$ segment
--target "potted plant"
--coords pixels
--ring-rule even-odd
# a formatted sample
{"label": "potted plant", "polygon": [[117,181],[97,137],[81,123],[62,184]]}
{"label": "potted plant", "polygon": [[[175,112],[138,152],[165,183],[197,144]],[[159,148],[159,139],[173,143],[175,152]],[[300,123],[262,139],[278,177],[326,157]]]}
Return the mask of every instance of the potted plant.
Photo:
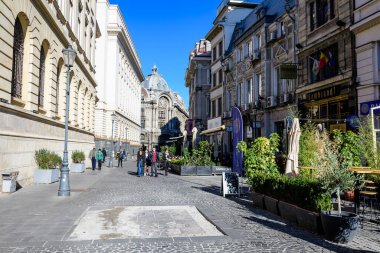
{"label": "potted plant", "polygon": [[192,159],[194,162],[196,166],[196,174],[199,175],[212,175],[212,170],[211,166],[215,163],[212,161],[210,156],[211,150],[210,144],[206,141],[201,141],[197,149],[193,150],[193,154]]}
{"label": "potted plant", "polygon": [[321,212],[321,217],[323,229],[326,237],[329,240],[340,243],[347,243],[351,241],[357,232],[359,218],[357,214],[346,212],[341,210],[341,201],[340,197],[341,193],[347,190],[352,190],[354,187],[355,177],[349,170],[346,163],[342,161],[339,151],[339,145],[335,142],[330,140],[326,133],[322,133],[320,140],[320,143],[318,151],[319,155],[317,161],[314,165],[317,170],[317,175],[318,179],[326,190],[332,194],[336,194],[338,205],[338,211],[325,210]]}
{"label": "potted plant", "polygon": [[59,177],[59,169],[62,163],[62,158],[55,153],[44,149],[40,149],[35,152],[35,154],[34,158],[36,163],[37,163],[38,167],[39,168],[34,171],[34,182],[37,183],[52,183],[58,181]]}
{"label": "potted plant", "polygon": [[71,157],[73,163],[70,166],[70,171],[76,173],[83,173],[85,170],[85,166],[84,162],[85,160],[85,156],[84,152],[75,150],[75,151],[72,152]]}

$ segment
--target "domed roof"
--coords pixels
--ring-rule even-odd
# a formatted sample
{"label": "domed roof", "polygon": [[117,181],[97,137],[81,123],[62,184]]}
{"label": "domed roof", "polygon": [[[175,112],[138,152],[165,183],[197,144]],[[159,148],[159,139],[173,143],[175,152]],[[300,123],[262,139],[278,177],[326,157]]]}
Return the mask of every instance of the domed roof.
{"label": "domed roof", "polygon": [[142,82],[142,86],[146,89],[158,90],[163,91],[170,91],[169,87],[167,83],[163,77],[159,74],[157,72],[158,69],[157,66],[153,66],[152,71],[152,73],[148,75],[146,79]]}

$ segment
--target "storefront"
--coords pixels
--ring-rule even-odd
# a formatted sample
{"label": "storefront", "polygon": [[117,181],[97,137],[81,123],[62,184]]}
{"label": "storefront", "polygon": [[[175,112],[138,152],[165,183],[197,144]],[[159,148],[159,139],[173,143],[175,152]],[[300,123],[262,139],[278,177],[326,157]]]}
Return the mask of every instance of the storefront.
{"label": "storefront", "polygon": [[347,119],[353,115],[355,115],[355,99],[349,95],[349,83],[334,86],[305,94],[303,99],[299,101],[299,108],[303,117],[321,125],[330,132],[336,129],[342,130],[343,131],[352,130],[353,127],[348,123]]}

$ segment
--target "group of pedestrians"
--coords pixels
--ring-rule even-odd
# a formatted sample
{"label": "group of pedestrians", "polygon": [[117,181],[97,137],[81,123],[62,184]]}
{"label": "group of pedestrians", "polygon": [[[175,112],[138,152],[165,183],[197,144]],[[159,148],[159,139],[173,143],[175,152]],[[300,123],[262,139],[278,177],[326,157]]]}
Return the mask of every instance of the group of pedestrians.
{"label": "group of pedestrians", "polygon": [[103,163],[105,162],[106,152],[106,151],[104,148],[102,149],[99,148],[97,152],[95,147],[92,147],[94,148],[90,151],[89,158],[91,159],[92,165],[92,170],[95,170],[96,168],[96,163],[98,166],[98,170],[101,170],[102,164]]}
{"label": "group of pedestrians", "polygon": [[[159,154],[156,150],[156,148],[153,148],[152,151],[147,150],[143,150],[143,148],[140,148],[138,153],[137,156],[137,175],[138,177],[145,176],[151,176],[158,177],[157,171],[157,167],[160,162],[160,158]],[[165,171],[165,176],[169,175],[168,174],[169,164],[171,157],[168,151],[166,151],[162,156],[163,163]],[[149,166],[151,168],[151,172],[149,175]]]}

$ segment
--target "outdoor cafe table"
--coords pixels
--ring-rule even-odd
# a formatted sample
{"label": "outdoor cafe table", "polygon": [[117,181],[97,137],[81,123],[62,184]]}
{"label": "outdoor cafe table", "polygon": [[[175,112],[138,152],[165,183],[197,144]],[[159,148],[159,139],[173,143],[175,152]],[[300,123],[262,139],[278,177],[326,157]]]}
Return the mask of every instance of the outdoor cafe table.
{"label": "outdoor cafe table", "polygon": [[360,185],[358,176],[356,175],[361,174],[376,175],[380,175],[380,171],[378,170],[374,170],[369,167],[354,167],[350,168],[350,171],[353,172],[356,178],[354,192],[355,214],[359,214],[360,208],[360,192],[359,185]]}

